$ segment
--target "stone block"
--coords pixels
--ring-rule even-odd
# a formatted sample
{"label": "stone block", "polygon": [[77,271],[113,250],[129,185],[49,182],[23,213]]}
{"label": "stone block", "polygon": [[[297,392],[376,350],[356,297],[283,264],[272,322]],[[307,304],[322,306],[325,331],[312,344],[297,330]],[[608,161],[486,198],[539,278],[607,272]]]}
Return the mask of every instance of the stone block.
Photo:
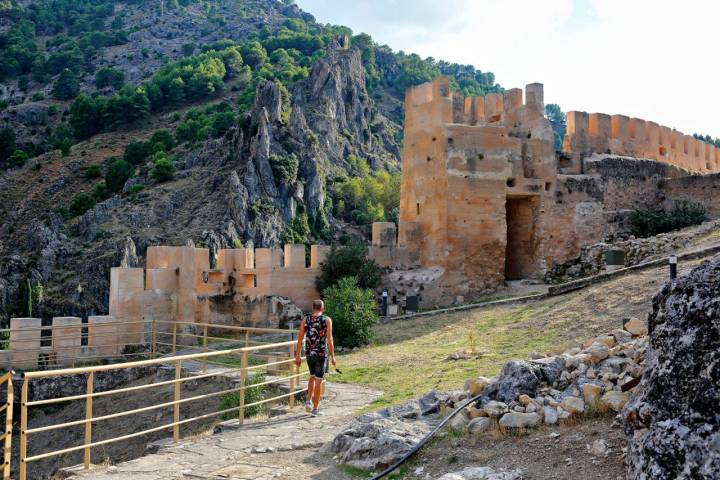
{"label": "stone block", "polygon": [[88,316],[88,346],[93,356],[107,358],[116,356],[121,352],[120,339],[118,335],[118,325],[112,316]]}
{"label": "stone block", "polygon": [[42,323],[40,318],[11,318],[10,348],[12,359],[12,365],[14,369],[32,370],[37,369],[38,363],[38,357],[40,349],[41,331]]}
{"label": "stone block", "polygon": [[82,350],[81,344],[82,332],[82,319],[79,317],[54,317],[52,327],[52,348],[55,353],[58,364],[65,366],[74,365],[79,358]]}

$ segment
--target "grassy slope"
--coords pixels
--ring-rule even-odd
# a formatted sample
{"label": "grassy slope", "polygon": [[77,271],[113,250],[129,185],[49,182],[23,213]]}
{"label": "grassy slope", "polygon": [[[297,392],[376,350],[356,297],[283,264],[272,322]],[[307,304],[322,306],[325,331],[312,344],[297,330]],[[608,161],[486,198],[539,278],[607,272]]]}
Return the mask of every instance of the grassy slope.
{"label": "grassy slope", "polygon": [[[374,344],[340,357],[337,362],[344,375],[333,376],[331,380],[368,385],[383,390],[385,394],[365,410],[373,410],[419,396],[432,389],[460,389],[467,379],[477,375],[492,376],[498,374],[504,363],[511,359],[526,358],[530,352],[561,352],[574,341],[582,341],[621,326],[622,319],[633,316],[645,320],[650,309],[652,297],[666,280],[668,274],[665,267],[645,271],[591,287],[585,290],[524,305],[490,307],[467,312],[418,318],[377,326]],[[472,355],[473,345],[476,352],[473,359],[447,360],[450,354],[464,351]],[[693,262],[681,266],[682,274],[700,262]]]}

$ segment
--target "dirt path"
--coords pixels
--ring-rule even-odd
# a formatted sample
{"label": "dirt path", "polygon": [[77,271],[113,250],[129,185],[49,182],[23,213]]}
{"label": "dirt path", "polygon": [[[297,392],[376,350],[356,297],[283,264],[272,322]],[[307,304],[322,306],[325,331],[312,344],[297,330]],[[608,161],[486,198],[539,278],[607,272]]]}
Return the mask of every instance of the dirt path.
{"label": "dirt path", "polygon": [[[285,457],[288,452],[303,451],[305,456],[310,448],[317,448],[329,441],[351,420],[355,411],[377,398],[380,392],[363,387],[334,383],[329,385],[323,408],[324,415],[311,419],[300,406],[289,413],[242,427],[228,427],[216,435],[187,439],[176,445],[165,441],[157,453],[114,466],[97,466],[88,472],[79,472],[72,478],[105,480],[224,479],[317,478],[303,476],[308,469],[300,462],[292,466],[285,462],[276,464],[264,457],[279,451],[278,457]],[[337,476],[325,478],[342,478]]]}

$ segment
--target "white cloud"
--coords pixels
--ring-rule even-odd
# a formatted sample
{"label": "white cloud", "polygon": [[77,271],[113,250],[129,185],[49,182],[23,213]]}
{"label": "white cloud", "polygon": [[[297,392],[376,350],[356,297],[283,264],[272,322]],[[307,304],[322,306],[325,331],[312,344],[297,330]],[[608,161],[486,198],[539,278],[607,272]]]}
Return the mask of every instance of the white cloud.
{"label": "white cloud", "polygon": [[386,43],[394,49],[461,63],[474,64],[478,69],[493,71],[503,87],[515,87],[538,80],[546,85],[546,101],[560,103],[563,109],[619,113],[651,120],[689,133],[700,132],[720,137],[720,125],[715,114],[720,111],[720,98],[715,89],[720,69],[718,63],[717,20],[720,16],[720,2],[707,0],[517,0],[297,0],[298,4],[320,21],[346,25],[357,32],[365,31],[380,43]]}

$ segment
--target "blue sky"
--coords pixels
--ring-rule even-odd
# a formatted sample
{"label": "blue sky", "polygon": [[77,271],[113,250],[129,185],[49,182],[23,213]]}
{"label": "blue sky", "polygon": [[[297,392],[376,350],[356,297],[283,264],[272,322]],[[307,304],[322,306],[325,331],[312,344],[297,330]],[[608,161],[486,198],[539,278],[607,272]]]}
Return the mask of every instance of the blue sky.
{"label": "blue sky", "polygon": [[613,114],[618,113],[654,121],[687,133],[702,133],[720,137],[720,91],[717,84],[720,71],[720,45],[717,35],[720,18],[720,3],[713,0],[333,0],[295,0],[298,5],[315,16],[319,22],[347,25],[355,31],[368,33],[379,43],[388,45],[394,49],[475,66],[495,73],[497,81],[506,88],[519,87],[535,81],[544,83],[546,102],[559,103],[565,111],[580,110]]}

